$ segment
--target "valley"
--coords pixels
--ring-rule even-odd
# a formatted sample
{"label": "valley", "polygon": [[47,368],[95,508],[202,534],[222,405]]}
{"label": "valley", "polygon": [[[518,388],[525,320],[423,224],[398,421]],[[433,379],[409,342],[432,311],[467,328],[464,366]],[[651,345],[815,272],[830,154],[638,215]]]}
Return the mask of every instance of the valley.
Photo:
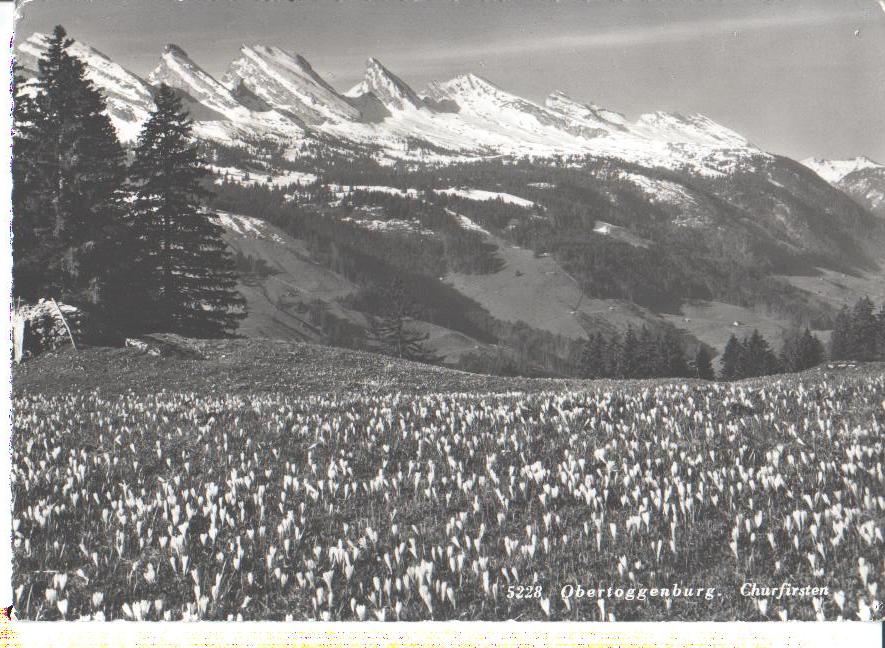
{"label": "valley", "polygon": [[[702,115],[652,112],[632,118],[554,90],[542,104],[513,95],[491,81],[469,73],[416,90],[374,57],[367,60],[363,81],[345,93],[335,89],[302,55],[259,44],[244,45],[224,76],[216,80],[176,44],[165,47],[154,70],[145,78],[128,71],[89,45],[76,41],[71,52],[86,63],[88,77],[108,98],[108,112],[122,142],[133,143],[161,82],[175,89],[189,109],[211,173],[206,183],[216,196],[212,203],[242,270],[239,288],[249,308],[239,334],[365,348],[370,318],[386,309],[382,296],[394,282],[404,288],[413,330],[429,335],[428,346],[450,366],[492,371],[502,363],[526,375],[577,375],[580,352],[588,335],[622,333],[629,327],[678,331],[690,353],[703,344],[716,356],[731,335],[758,330],[776,347],[785,331],[806,325],[825,339],[838,309],[862,296],[883,300],[885,220],[880,217],[884,167],[868,159],[795,161],[762,150],[740,134]],[[32,76],[46,37],[37,33],[16,43],[19,66]]]}

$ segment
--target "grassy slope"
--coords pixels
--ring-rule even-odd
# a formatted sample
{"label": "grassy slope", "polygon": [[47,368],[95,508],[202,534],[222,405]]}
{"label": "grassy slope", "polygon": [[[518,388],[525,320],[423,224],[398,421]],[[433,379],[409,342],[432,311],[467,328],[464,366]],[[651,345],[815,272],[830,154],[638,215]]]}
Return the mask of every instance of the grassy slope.
{"label": "grassy slope", "polygon": [[[476,393],[535,392],[630,384],[641,386],[666,382],[693,382],[682,379],[630,381],[512,378],[482,375],[390,358],[376,354],[284,340],[252,338],[231,340],[187,340],[173,336],[157,336],[202,352],[203,359],[151,356],[126,348],[88,348],[75,351],[69,348],[42,355],[13,369],[13,390],[16,395],[37,392],[48,396],[77,389],[98,390],[110,394],[131,390],[137,393],[180,392],[239,394],[281,393],[302,396],[317,394],[379,394],[401,392],[407,394],[472,392]],[[853,372],[882,372],[882,363],[835,370]],[[826,365],[810,373],[830,372]]]}
{"label": "grassy slope", "polygon": [[584,296],[576,281],[567,274],[551,256],[538,256],[531,250],[516,246],[492,234],[486,234],[484,239],[497,247],[497,255],[505,264],[499,272],[488,274],[450,273],[445,279],[459,291],[482,305],[496,318],[510,322],[522,321],[535,328],[576,339],[585,337],[585,324],[595,329],[626,329],[628,325],[638,327],[658,319],[654,314],[621,300],[592,299]]}
{"label": "grassy slope", "polygon": [[480,391],[538,390],[580,385],[582,381],[494,377],[466,373],[434,366],[393,359],[375,354],[285,340],[253,338],[230,340],[182,340],[169,336],[204,353],[204,359],[189,359],[174,357],[158,357],[137,353],[134,349],[90,348],[77,352],[67,349],[45,354],[14,368],[13,387],[15,392],[36,391],[49,395],[79,388],[117,393],[129,390],[151,393],[163,389],[172,392],[264,393],[277,392],[301,395],[332,393],[404,393]]}
{"label": "grassy slope", "polygon": [[[263,277],[252,277],[240,282],[238,289],[248,301],[248,315],[238,331],[241,335],[252,338],[270,338],[316,342],[324,341],[324,332],[311,321],[307,312],[299,309],[303,305],[320,300],[331,314],[361,327],[366,326],[366,319],[362,314],[346,307],[340,300],[357,292],[359,287],[345,277],[314,262],[304,242],[270,224],[252,219],[247,220],[248,226],[235,229],[229,226],[230,220],[242,224],[241,216],[229,216],[224,238],[232,250],[264,262],[275,274]],[[487,347],[466,335],[424,322],[417,322],[414,327],[430,334],[429,347],[450,362],[455,362],[462,353]]]}

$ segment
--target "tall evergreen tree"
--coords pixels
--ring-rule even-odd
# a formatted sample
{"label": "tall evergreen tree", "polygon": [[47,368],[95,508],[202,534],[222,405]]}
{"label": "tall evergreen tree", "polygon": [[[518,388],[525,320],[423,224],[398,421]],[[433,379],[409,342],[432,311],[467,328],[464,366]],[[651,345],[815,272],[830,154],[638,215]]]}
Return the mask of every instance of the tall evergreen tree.
{"label": "tall evergreen tree", "polygon": [[795,331],[788,333],[785,337],[780,354],[780,361],[784,370],[790,372],[799,372],[816,366],[823,360],[824,352],[823,346],[819,339],[807,328],[801,333]]}
{"label": "tall evergreen tree", "polygon": [[139,272],[133,277],[132,290],[141,293],[152,307],[145,324],[153,330],[162,330],[200,337],[217,337],[231,334],[245,315],[244,299],[236,291],[236,274],[233,260],[222,237],[223,229],[203,206],[210,193],[200,183],[208,172],[192,139],[192,123],[180,100],[170,88],[163,83],[155,95],[156,107],[142,128],[130,173],[134,197],[133,205],[135,229],[141,244],[134,260]]}
{"label": "tall evergreen tree", "polygon": [[684,377],[689,375],[689,373],[682,342],[675,330],[669,329],[659,336],[659,348],[658,355],[661,364],[659,375],[670,377]]}
{"label": "tall evergreen tree", "polygon": [[45,282],[43,262],[36,253],[40,233],[48,238],[48,229],[45,225],[45,212],[38,207],[41,194],[41,179],[37,173],[36,154],[39,142],[38,119],[32,95],[25,89],[26,81],[17,66],[13,73],[13,92],[14,102],[13,113],[14,127],[13,134],[12,177],[13,181],[12,192],[13,213],[12,224],[13,266],[14,292],[16,296],[32,299],[40,293]]}
{"label": "tall evergreen tree", "polygon": [[394,357],[428,363],[436,363],[441,361],[442,357],[434,354],[425,346],[430,334],[419,332],[409,325],[409,320],[412,319],[413,313],[402,282],[397,279],[386,291],[386,311],[382,316],[369,316],[368,340],[372,350]]}
{"label": "tall evergreen tree", "polygon": [[33,99],[26,98],[21,91],[16,96],[13,177],[14,234],[21,236],[16,247],[16,294],[28,298],[51,296],[79,305],[109,307],[108,287],[119,274],[118,266],[125,254],[121,249],[126,241],[125,206],[122,184],[125,177],[124,153],[106,111],[105,99],[87,78],[84,64],[67,51],[73,42],[59,25],[49,39],[46,51],[39,60]]}
{"label": "tall evergreen tree", "polygon": [[582,376],[586,378],[598,378],[607,377],[606,345],[604,336],[600,333],[594,333],[589,336],[587,343],[585,344],[581,360]]}
{"label": "tall evergreen tree", "polygon": [[847,307],[843,307],[836,316],[830,338],[830,357],[834,360],[843,360],[851,358],[853,354],[851,346],[851,315]]}
{"label": "tall evergreen tree", "polygon": [[878,328],[877,349],[879,358],[885,358],[885,303],[883,303],[881,310],[877,316],[878,324]]}
{"label": "tall evergreen tree", "polygon": [[628,378],[637,378],[641,377],[640,355],[639,339],[633,326],[628,326],[621,348],[621,352],[618,372],[619,377]]}
{"label": "tall evergreen tree", "polygon": [[863,361],[870,361],[878,358],[877,344],[879,335],[879,322],[874,312],[875,308],[873,303],[868,297],[864,297],[856,303],[851,313],[851,326],[850,345],[852,349],[852,359]]}
{"label": "tall evergreen tree", "polygon": [[736,335],[732,334],[729,339],[725,347],[721,360],[721,364],[720,377],[724,380],[735,380],[744,377],[744,369],[742,365],[744,353],[743,346]]}
{"label": "tall evergreen tree", "polygon": [[882,316],[876,314],[874,304],[870,299],[865,297],[859,300],[852,309],[842,308],[836,319],[830,340],[830,357],[835,360],[851,360],[868,361],[877,359],[885,356],[885,346],[881,344],[882,334]]}
{"label": "tall evergreen tree", "polygon": [[605,368],[605,376],[612,378],[624,378],[623,358],[624,343],[619,333],[615,332],[608,338],[604,340],[604,343],[602,356]]}
{"label": "tall evergreen tree", "polygon": [[712,380],[714,377],[714,372],[712,364],[712,357],[706,346],[702,345],[699,346],[694,359],[692,368],[695,377],[706,380]]}
{"label": "tall evergreen tree", "polygon": [[637,337],[637,375],[643,377],[658,377],[666,375],[666,367],[665,350],[663,349],[661,337],[650,330],[647,326],[643,325]]}
{"label": "tall evergreen tree", "polygon": [[741,377],[752,377],[768,375],[779,372],[780,368],[778,360],[768,343],[760,333],[758,329],[754,329],[750,336],[744,342],[745,359],[744,364],[744,375]]}

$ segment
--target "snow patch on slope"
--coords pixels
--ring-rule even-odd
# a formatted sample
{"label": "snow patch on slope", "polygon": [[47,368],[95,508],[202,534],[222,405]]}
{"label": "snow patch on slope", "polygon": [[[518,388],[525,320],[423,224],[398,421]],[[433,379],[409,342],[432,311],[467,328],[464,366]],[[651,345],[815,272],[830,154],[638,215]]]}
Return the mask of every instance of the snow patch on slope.
{"label": "snow patch on slope", "polygon": [[434,237],[435,231],[422,227],[418,222],[399,219],[389,219],[385,220],[375,219],[364,219],[349,217],[343,217],[341,221],[351,223],[363,229],[380,232],[406,234],[416,234],[421,236]]}
{"label": "snow patch on slope", "polygon": [[453,195],[463,198],[476,201],[484,201],[501,200],[506,203],[529,209],[535,207],[535,203],[529,200],[507,193],[482,190],[478,189],[450,188],[433,190],[438,194]]}
{"label": "snow patch on slope", "polygon": [[648,197],[651,202],[660,202],[678,205],[696,205],[695,199],[682,185],[668,180],[661,180],[630,172],[619,172],[618,176],[627,180],[637,187]]}
{"label": "snow patch on slope", "polygon": [[283,187],[295,184],[303,185],[309,185],[316,181],[317,177],[315,174],[288,170],[282,171],[263,172],[257,171],[248,171],[235,167],[224,167],[213,165],[207,165],[211,172],[219,176],[215,180],[215,184],[222,184],[226,176],[229,181],[245,186],[262,185],[277,187]]}
{"label": "snow patch on slope", "polygon": [[226,212],[217,212],[216,217],[217,223],[227,230],[244,238],[261,239],[267,239],[279,243],[284,243],[281,237],[271,231],[269,234],[269,228],[267,224],[259,219],[252,217],[234,214]]}

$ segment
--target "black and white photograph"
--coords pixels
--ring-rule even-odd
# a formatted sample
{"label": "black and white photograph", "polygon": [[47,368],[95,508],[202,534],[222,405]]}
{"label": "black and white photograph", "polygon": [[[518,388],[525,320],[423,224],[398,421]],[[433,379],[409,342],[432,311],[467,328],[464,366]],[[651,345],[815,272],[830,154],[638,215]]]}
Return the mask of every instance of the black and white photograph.
{"label": "black and white photograph", "polygon": [[731,622],[844,621],[880,636],[885,586],[885,0],[388,1],[18,0],[12,29],[9,295],[11,585],[6,618],[18,622],[403,622],[426,621]]}

